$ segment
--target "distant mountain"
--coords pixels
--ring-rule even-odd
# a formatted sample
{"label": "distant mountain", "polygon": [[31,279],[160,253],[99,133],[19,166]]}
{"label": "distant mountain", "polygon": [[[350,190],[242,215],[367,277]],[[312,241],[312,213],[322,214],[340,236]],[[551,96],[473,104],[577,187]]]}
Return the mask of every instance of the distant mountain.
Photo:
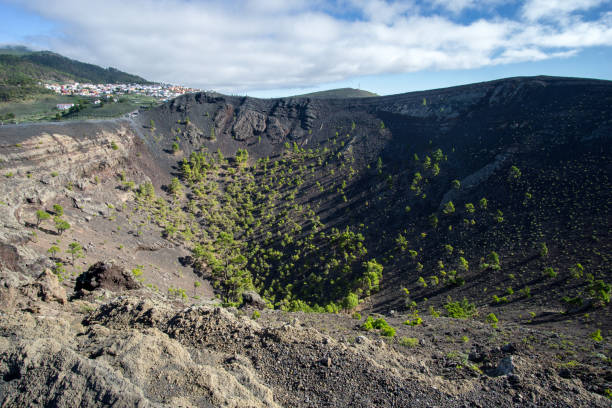
{"label": "distant mountain", "polygon": [[357,98],[362,98],[379,96],[378,94],[363,90],[351,88],[338,88],[340,89],[335,89],[304,94],[293,96],[300,98],[307,98],[330,99]]}
{"label": "distant mountain", "polygon": [[32,51],[24,47],[5,47],[0,49],[0,101],[16,100],[36,94],[48,92],[38,83],[43,82],[66,82],[109,83],[129,83],[146,84],[150,82],[140,77],[123,72],[111,67],[103,68],[96,65],[76,61],[49,51]]}
{"label": "distant mountain", "polygon": [[21,55],[30,54],[36,51],[34,51],[24,46],[9,46],[11,45],[7,46],[0,47],[0,54],[13,55]]}

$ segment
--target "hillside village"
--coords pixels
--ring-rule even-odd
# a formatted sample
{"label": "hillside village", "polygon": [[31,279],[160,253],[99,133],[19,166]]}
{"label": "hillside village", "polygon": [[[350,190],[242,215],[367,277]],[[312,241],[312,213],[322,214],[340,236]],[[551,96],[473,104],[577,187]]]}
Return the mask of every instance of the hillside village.
{"label": "hillside village", "polygon": [[103,97],[110,98],[114,96],[131,95],[140,95],[153,97],[165,101],[172,99],[184,94],[200,91],[198,89],[168,84],[154,84],[150,85],[140,84],[102,84],[82,83],[74,82],[76,83],[56,84],[44,84],[45,88],[51,90],[60,95],[76,95],[88,97]]}

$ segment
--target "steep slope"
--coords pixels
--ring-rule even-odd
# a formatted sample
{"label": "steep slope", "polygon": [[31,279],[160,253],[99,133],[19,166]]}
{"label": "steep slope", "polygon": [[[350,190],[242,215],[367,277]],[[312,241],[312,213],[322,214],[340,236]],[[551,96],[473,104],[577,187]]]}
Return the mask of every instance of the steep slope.
{"label": "steep slope", "polygon": [[[185,95],[129,120],[0,127],[2,170],[0,248],[2,327],[2,389],[12,405],[31,403],[20,388],[69,404],[102,404],[93,390],[108,389],[108,398],[142,405],[251,406],[255,397],[264,405],[305,406],[502,405],[605,406],[610,388],[610,208],[610,136],[612,128],[612,82],[538,77],[509,79],[438,90],[374,98],[346,99],[295,98],[263,100],[204,93]],[[34,279],[45,267],[55,271],[70,296],[77,278],[90,263],[111,259],[145,285],[125,298],[103,289],[52,308],[40,302],[46,293]],[[164,368],[182,367],[172,380],[154,380],[138,370],[153,368],[135,344],[144,344]],[[58,327],[72,327],[88,336],[35,331],[42,316],[57,316]],[[223,311],[210,305],[243,306],[260,303],[253,289],[272,307],[290,312]],[[27,369],[27,356],[41,363],[60,349],[59,358],[39,369]],[[85,377],[95,380],[82,394],[71,392]],[[38,218],[37,209],[52,213],[58,220]],[[57,377],[74,366],[83,367],[76,373]],[[55,386],[54,378],[68,378]],[[61,221],[71,224],[64,232]]]}
{"label": "steep slope", "polygon": [[[179,176],[183,167],[183,180],[192,192],[181,205],[218,207],[198,194],[213,187],[222,203],[212,217],[247,245],[247,252],[257,247],[282,253],[276,263],[264,262],[271,254],[250,254],[249,261],[277,272],[261,271],[252,263],[248,269],[261,290],[276,299],[294,300],[296,287],[307,291],[296,297],[313,304],[318,296],[337,302],[350,293],[371,291],[365,283],[368,266],[361,263],[375,259],[385,268],[381,290],[374,298],[375,308],[401,308],[405,301],[401,287],[410,289],[412,299],[440,306],[446,298],[467,296],[486,308],[491,303],[501,310],[512,309],[514,303],[564,305],[562,297],[573,298],[600,279],[610,282],[607,266],[610,186],[609,176],[610,82],[540,77],[512,79],[439,90],[359,100],[280,99],[262,100],[207,94],[189,95],[143,115],[143,123],[154,122],[147,133],[150,148]],[[227,164],[214,151],[233,157],[239,148],[248,151],[248,166]],[[351,241],[351,251],[338,253],[336,239]],[[571,278],[578,262],[587,270]],[[279,282],[278,270],[291,276]],[[320,240],[321,231],[332,235]],[[587,303],[592,296],[584,295],[581,300]],[[304,245],[315,247],[305,254]],[[183,156],[188,165],[177,164]],[[199,175],[189,174],[197,166]],[[203,218],[202,225],[214,222]],[[545,246],[547,254],[538,255]]]}

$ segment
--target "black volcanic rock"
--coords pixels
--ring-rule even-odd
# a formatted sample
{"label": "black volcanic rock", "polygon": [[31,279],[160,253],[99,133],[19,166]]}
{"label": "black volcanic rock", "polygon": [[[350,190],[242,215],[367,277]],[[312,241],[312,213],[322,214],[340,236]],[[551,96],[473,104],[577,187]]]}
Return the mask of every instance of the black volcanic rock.
{"label": "black volcanic rock", "polygon": [[115,292],[119,292],[129,290],[138,289],[140,285],[133,277],[122,268],[114,264],[101,261],[93,265],[76,279],[75,292],[76,297],[81,297],[86,291],[90,292],[99,289],[104,289]]}

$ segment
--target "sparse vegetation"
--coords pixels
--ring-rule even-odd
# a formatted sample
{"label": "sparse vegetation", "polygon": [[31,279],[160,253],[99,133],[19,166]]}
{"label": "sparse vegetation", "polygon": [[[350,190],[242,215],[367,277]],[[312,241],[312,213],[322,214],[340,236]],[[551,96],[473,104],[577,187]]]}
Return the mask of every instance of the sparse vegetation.
{"label": "sparse vegetation", "polygon": [[67,230],[71,227],[69,223],[58,216],[57,215],[54,219],[56,230],[57,228],[58,234],[60,236]]}
{"label": "sparse vegetation", "polygon": [[77,242],[76,241],[69,244],[69,248],[66,252],[70,254],[71,256],[71,264],[74,265],[75,260],[79,258],[83,257],[83,249],[81,245]]}
{"label": "sparse vegetation", "polygon": [[51,215],[45,211],[43,210],[37,210],[36,213],[37,223],[37,227],[39,227],[42,221],[43,221],[47,220],[51,218]]}
{"label": "sparse vegetation", "polygon": [[494,313],[489,313],[491,314],[487,315],[486,321],[493,327],[496,328],[499,321],[497,317]]}
{"label": "sparse vegetation", "polygon": [[375,330],[379,330],[381,336],[388,337],[394,337],[396,332],[394,328],[389,325],[383,318],[379,318],[375,319],[371,316],[368,317],[361,327],[364,330],[368,331]]}
{"label": "sparse vegetation", "polygon": [[452,299],[448,299],[447,303],[444,306],[447,311],[449,317],[460,319],[465,319],[473,317],[477,315],[477,310],[475,304],[471,303],[465,297],[460,301],[452,301]]}
{"label": "sparse vegetation", "polygon": [[398,343],[403,346],[407,347],[412,348],[416,347],[419,343],[419,342],[417,338],[406,337],[402,337],[398,339]]}
{"label": "sparse vegetation", "polygon": [[[134,150],[128,137],[107,136],[99,144],[110,156],[112,164],[72,173],[59,166],[56,178],[1,162],[7,185],[27,184],[22,195],[8,198],[2,212],[17,219],[16,228],[38,233],[37,241],[23,244],[50,255],[60,279],[76,276],[83,269],[81,243],[88,243],[87,261],[117,257],[135,279],[155,291],[155,281],[174,308],[176,301],[199,306],[185,313],[208,308],[210,286],[218,302],[246,324],[249,317],[263,327],[291,322],[296,316],[284,312],[330,313],[335,316],[297,314],[300,323],[285,325],[287,337],[312,323],[332,338],[345,339],[364,350],[373,337],[399,338],[383,342],[405,354],[425,352],[434,345],[442,357],[422,373],[450,380],[477,381],[481,373],[495,367],[505,344],[523,341],[525,349],[548,364],[553,358],[572,380],[558,384],[594,383],[580,369],[592,366],[598,376],[610,357],[606,340],[611,327],[606,319],[610,302],[609,179],[604,162],[610,156],[606,144],[596,137],[586,140],[582,130],[600,129],[599,119],[577,125],[584,101],[565,102],[565,97],[551,98],[548,107],[560,104],[564,126],[560,132],[537,109],[510,119],[493,109],[470,111],[467,93],[457,101],[443,93],[427,99],[427,116],[403,121],[403,114],[368,108],[367,113],[353,100],[350,112],[340,109],[342,101],[334,101],[329,118],[324,102],[267,101],[202,93],[178,100],[161,114],[152,109],[133,120],[141,129],[160,121]],[[245,291],[257,292],[266,306],[283,312],[251,312]],[[4,146],[7,158],[23,154],[36,139],[26,139],[20,148],[11,138]],[[59,189],[57,199],[67,210],[40,206],[47,189]],[[129,162],[111,152],[109,138],[129,155]],[[483,359],[477,365],[464,353],[482,350]],[[273,349],[254,342],[252,352],[267,353]],[[364,311],[389,311],[389,316],[363,315]],[[323,366],[334,367],[340,359],[326,357]],[[149,174],[156,160],[164,174]],[[523,92],[540,92],[540,87],[526,87]],[[54,215],[54,232],[45,224]],[[307,351],[305,363],[310,368],[312,358]],[[274,361],[286,361],[284,356],[273,355]],[[475,116],[468,123],[463,112]],[[55,151],[46,145],[36,149]]]}

